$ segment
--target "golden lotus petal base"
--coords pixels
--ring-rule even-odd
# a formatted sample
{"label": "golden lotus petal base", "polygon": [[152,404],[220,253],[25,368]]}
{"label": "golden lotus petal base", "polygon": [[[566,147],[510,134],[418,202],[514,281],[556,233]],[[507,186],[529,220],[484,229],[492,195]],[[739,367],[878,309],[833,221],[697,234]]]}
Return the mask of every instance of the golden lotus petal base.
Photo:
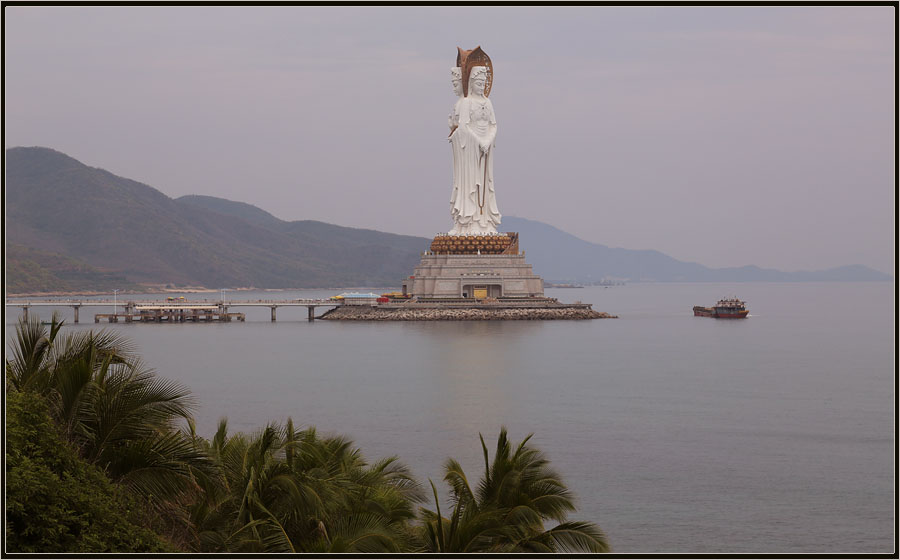
{"label": "golden lotus petal base", "polygon": [[439,235],[434,238],[429,249],[433,254],[509,254],[518,252],[518,235],[514,233],[503,233],[494,235]]}

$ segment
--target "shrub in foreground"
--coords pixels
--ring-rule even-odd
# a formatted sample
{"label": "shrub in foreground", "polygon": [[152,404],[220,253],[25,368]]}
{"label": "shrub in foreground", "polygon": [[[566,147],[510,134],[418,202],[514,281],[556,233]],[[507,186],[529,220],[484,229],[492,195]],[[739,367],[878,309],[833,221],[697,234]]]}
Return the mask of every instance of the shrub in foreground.
{"label": "shrub in foreground", "polygon": [[46,552],[165,552],[169,548],[156,534],[142,527],[142,507],[121,488],[111,483],[101,470],[78,457],[59,435],[48,413],[46,404],[38,395],[7,391],[6,514],[6,550],[15,553]]}

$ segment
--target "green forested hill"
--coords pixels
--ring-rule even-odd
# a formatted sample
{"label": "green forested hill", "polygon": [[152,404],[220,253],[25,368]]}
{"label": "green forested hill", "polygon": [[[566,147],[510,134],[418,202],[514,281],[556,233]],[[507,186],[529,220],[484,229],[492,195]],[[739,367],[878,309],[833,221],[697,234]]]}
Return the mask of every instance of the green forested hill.
{"label": "green forested hill", "polygon": [[[66,155],[48,148],[14,148],[7,150],[6,201],[7,243],[49,254],[63,255],[107,272],[118,274],[133,282],[221,287],[299,288],[359,285],[394,286],[417,264],[419,252],[427,248],[428,239],[330,225],[312,221],[284,222],[252,206],[208,197],[187,197],[175,200],[145,184],[114,175],[102,169],[89,167]],[[14,259],[7,262],[7,289],[28,282],[28,273]]]}
{"label": "green forested hill", "polygon": [[7,292],[15,294],[82,291],[83,292],[119,290],[137,290],[139,286],[127,280],[120,274],[97,269],[84,262],[55,253],[46,252],[16,244],[8,244],[5,249],[5,256],[8,275],[6,283]]}

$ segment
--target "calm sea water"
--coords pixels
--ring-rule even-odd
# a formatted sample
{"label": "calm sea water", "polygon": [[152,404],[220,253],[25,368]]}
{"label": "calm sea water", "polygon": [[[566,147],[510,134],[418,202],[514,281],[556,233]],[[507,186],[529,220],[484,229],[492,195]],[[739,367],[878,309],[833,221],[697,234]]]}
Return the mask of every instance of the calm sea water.
{"label": "calm sea water", "polygon": [[[576,518],[595,521],[606,531],[616,552],[846,552],[892,552],[894,538],[895,304],[893,283],[759,283],[751,284],[651,284],[547,290],[564,301],[582,300],[621,317],[615,320],[540,322],[440,322],[380,323],[306,322],[306,308],[278,309],[278,323],[269,322],[269,309],[248,310],[246,323],[94,325],[92,317],[99,309],[82,309],[80,329],[113,328],[129,335],[151,368],[188,386],[199,401],[196,414],[199,431],[209,437],[220,417],[227,416],[232,430],[251,431],[289,416],[297,423],[352,437],[370,459],[398,454],[425,484],[430,476],[439,485],[445,458],[458,457],[471,479],[481,475],[480,431],[490,445],[503,424],[517,441],[530,433],[579,498]],[[741,322],[692,317],[691,306],[711,304],[729,294],[746,300],[752,316]],[[229,300],[333,296],[334,291],[228,293]],[[15,322],[19,310],[8,307],[7,326]],[[216,298],[218,294],[185,294],[189,299]]]}

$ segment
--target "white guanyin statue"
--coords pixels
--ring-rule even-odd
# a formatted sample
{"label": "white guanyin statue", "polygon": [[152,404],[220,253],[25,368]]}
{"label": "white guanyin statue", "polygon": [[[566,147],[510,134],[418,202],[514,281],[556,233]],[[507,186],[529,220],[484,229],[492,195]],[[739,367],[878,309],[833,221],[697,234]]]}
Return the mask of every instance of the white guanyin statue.
{"label": "white guanyin statue", "polygon": [[[451,197],[451,214],[454,224],[449,235],[495,234],[502,219],[496,203],[493,176],[493,151],[497,128],[493,107],[488,97],[492,81],[491,66],[465,64],[465,54],[478,61],[491,62],[478,48],[472,51],[460,51],[463,64],[451,70],[454,91],[459,97],[450,116],[450,139],[453,155],[453,189]],[[481,57],[471,57],[472,53],[481,54]]]}

